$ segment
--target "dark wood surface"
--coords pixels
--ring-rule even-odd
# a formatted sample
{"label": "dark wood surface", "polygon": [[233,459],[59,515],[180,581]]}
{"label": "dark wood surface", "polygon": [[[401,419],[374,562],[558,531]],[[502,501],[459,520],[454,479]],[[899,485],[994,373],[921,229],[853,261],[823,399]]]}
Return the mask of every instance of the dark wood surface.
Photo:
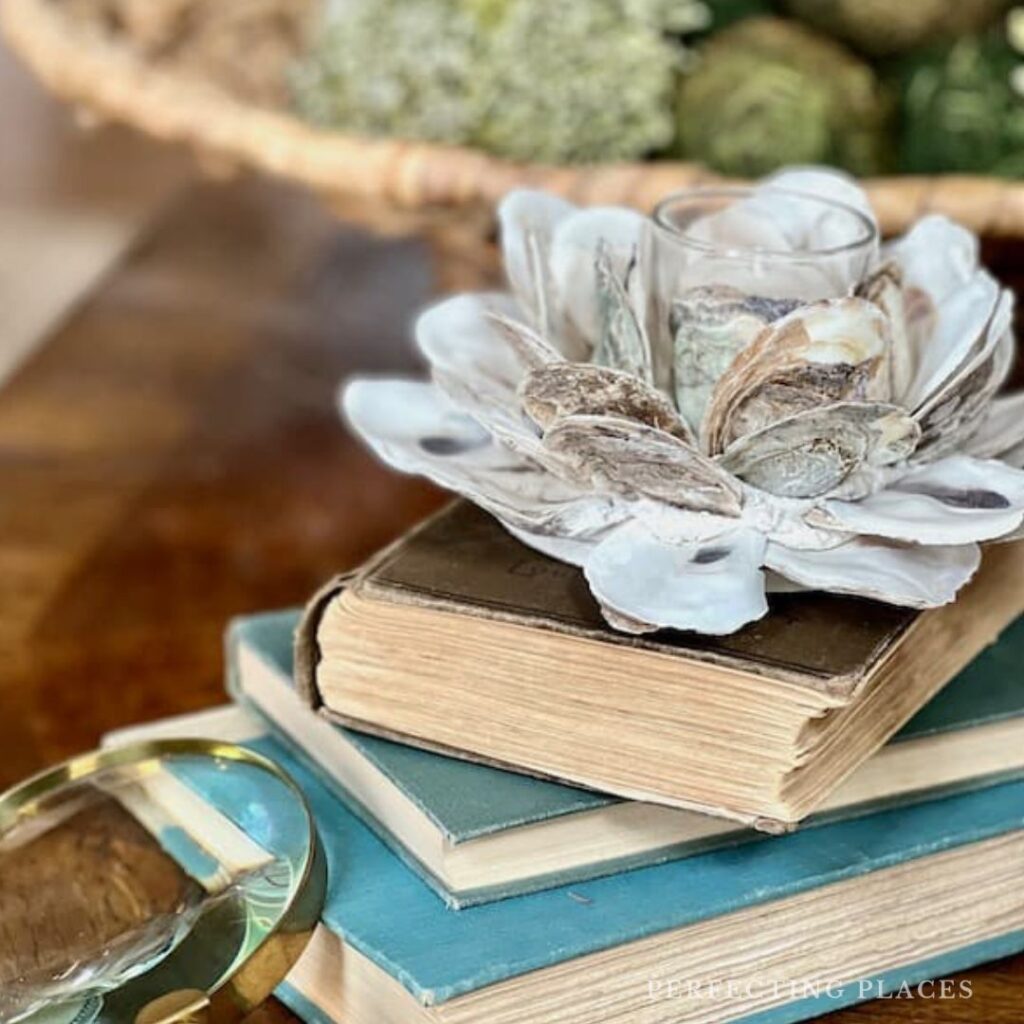
{"label": "dark wood surface", "polygon": [[196,905],[204,891],[161,847],[151,834],[114,798],[97,796],[93,799],[79,790],[70,807],[52,808],[54,827],[0,853],[0,1013],[4,987],[29,977],[55,978],[71,963],[93,960],[96,951],[159,918],[177,914],[189,905]]}
{"label": "dark wood surface", "polygon": [[[104,730],[222,702],[221,633],[230,615],[300,602],[328,574],[357,562],[444,500],[430,485],[382,469],[342,428],[333,406],[337,382],[352,372],[416,371],[407,333],[409,320],[433,289],[428,256],[418,243],[376,240],[336,225],[311,201],[266,185],[202,186],[175,203],[129,258],[35,355],[0,395],[0,785],[95,745]],[[971,972],[972,999],[874,1002],[831,1018],[835,1021],[1024,1022],[1024,957]],[[292,1019],[276,1003],[256,1015],[265,1023]]]}

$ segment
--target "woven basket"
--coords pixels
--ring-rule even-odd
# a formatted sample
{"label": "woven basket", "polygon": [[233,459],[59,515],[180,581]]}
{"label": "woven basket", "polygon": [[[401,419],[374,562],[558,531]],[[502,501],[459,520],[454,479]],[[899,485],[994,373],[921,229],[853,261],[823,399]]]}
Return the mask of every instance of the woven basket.
{"label": "woven basket", "polygon": [[[473,149],[388,139],[361,138],[314,128],[288,113],[245,104],[204,81],[149,63],[107,33],[68,19],[57,0],[0,0],[0,19],[12,46],[51,91],[99,119],[124,122],[157,138],[191,145],[206,168],[251,168],[304,186],[321,195],[341,216],[385,233],[423,231],[468,266],[493,231],[493,208],[504,192],[516,186],[543,187],[580,203],[624,204],[646,211],[664,194],[683,187],[723,180],[696,164],[664,161],[558,167],[510,162]],[[1024,184],[979,176],[922,176],[873,178],[864,182],[885,234],[899,233],[926,211],[943,212],[986,237],[1024,237]]]}

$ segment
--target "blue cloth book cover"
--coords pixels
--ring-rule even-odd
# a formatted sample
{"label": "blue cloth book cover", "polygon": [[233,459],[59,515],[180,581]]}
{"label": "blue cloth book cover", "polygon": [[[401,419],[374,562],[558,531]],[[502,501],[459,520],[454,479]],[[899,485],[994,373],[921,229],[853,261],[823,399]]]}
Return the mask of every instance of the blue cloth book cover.
{"label": "blue cloth book cover", "polygon": [[[749,831],[687,812],[653,808],[642,817],[625,818],[626,803],[612,797],[433,753],[321,722],[307,711],[281,703],[283,691],[292,688],[292,637],[300,612],[290,609],[235,619],[228,633],[229,690],[241,702],[257,710],[288,737],[355,812],[433,885],[451,906],[463,907],[674,858],[753,838]],[[875,799],[859,804],[841,803],[812,819],[806,827],[876,809],[887,802],[910,801],[1024,774],[1024,677],[1014,669],[1024,655],[1024,618],[1011,627],[928,704],[891,741],[886,757],[899,747],[908,756],[915,741],[931,740],[916,760],[924,763],[928,784],[905,792],[888,792],[886,778],[874,784]],[[507,869],[500,876],[479,868],[468,882],[466,871],[458,878],[429,851],[443,846],[449,859],[466,858],[477,840],[497,841],[533,826],[535,840],[550,850],[559,837],[552,832],[541,837],[541,826],[575,822],[583,831],[566,832],[566,839],[584,847],[594,830],[627,829],[634,845],[557,859],[554,867]],[[393,803],[377,803],[380,789],[392,788],[436,834],[428,851],[395,824]],[[360,766],[327,768],[332,753],[322,747],[329,732],[375,771],[369,782]],[[877,769],[898,778],[907,774],[907,757]],[[262,691],[245,666],[254,659],[265,672]],[[646,847],[637,837],[645,827],[652,835]],[[971,736],[966,755],[954,756]],[[674,823],[671,830],[656,814]]]}
{"label": "blue cloth book cover", "polygon": [[[649,978],[663,980],[661,955],[715,921],[724,929],[715,956],[727,957],[728,923],[770,905],[760,927],[769,930],[797,908],[802,949],[837,943],[838,992],[801,999],[780,998],[746,1015],[741,1001],[717,1020],[749,1019],[765,1024],[793,1021],[877,994],[876,986],[956,970],[1024,948],[1024,890],[1007,879],[1006,870],[1024,856],[1024,782],[1006,783],[779,837],[452,913],[386,845],[276,740],[264,736],[250,745],[279,762],[300,784],[314,812],[329,860],[330,886],[322,922],[350,951],[401,989],[411,1009],[466,1005],[466,1001],[532,991],[541,1000],[554,965],[582,969],[609,949],[637,956]],[[281,994],[301,1009],[305,1000],[331,1018],[342,967],[322,963],[317,985],[303,986],[300,970]],[[866,991],[854,983],[862,974],[841,965],[842,951],[862,943],[865,949],[895,949],[907,960],[883,964],[867,956],[873,986]],[[246,807],[231,808],[230,793],[213,792],[218,780],[205,777],[194,784],[246,830]],[[860,894],[885,883],[899,894],[900,912],[894,917],[891,897],[873,906]],[[759,928],[744,926],[743,948],[755,957]],[[857,927],[832,928],[828,921],[854,915]],[[941,916],[929,928],[922,923],[929,914]],[[586,1021],[583,996],[578,1018]],[[604,985],[616,986],[614,971]]]}

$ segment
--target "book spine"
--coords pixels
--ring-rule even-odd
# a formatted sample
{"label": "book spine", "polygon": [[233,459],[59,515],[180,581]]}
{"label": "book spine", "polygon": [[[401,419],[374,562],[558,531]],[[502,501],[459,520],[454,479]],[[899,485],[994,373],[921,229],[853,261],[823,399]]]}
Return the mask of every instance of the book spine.
{"label": "book spine", "polygon": [[294,648],[294,678],[296,690],[299,696],[311,709],[316,710],[322,706],[316,675],[321,656],[318,638],[320,623],[325,610],[353,579],[354,572],[336,576],[318,590],[306,605],[295,633]]}

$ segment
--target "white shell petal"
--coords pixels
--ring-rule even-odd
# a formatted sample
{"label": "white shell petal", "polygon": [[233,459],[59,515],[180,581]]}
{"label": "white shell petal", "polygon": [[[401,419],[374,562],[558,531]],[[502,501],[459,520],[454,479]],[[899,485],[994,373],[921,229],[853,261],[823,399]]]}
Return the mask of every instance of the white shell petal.
{"label": "white shell petal", "polygon": [[905,286],[911,289],[921,289],[937,305],[947,296],[970,281],[978,267],[979,247],[977,236],[944,216],[932,214],[920,219],[906,235],[892,243],[888,248],[888,253],[899,261],[903,272]]}
{"label": "white shell petal", "polygon": [[501,396],[503,404],[514,404],[517,385],[531,366],[509,345],[490,317],[495,313],[510,315],[516,309],[508,296],[466,294],[448,298],[426,309],[416,320],[415,334],[418,347],[434,369],[464,381],[467,386],[493,397]]}
{"label": "white shell petal", "polygon": [[981,551],[976,544],[948,546],[925,546],[890,544],[869,539],[860,538],[824,551],[796,551],[777,544],[769,544],[765,558],[767,566],[784,577],[810,589],[863,596],[893,604],[918,608],[936,607],[951,602],[961,587],[971,579],[980,564]]}
{"label": "white shell petal", "polygon": [[517,539],[529,547],[550,558],[579,567],[583,566],[603,535],[598,535],[597,539],[576,539],[529,531],[503,521],[502,525]]}
{"label": "white shell petal", "polygon": [[497,212],[500,228],[505,270],[514,293],[523,307],[531,314],[533,324],[547,337],[559,334],[559,314],[556,308],[556,290],[550,263],[552,239],[559,223],[577,211],[576,207],[563,199],[542,191],[515,190],[508,193],[499,205]]}
{"label": "white shell petal", "polygon": [[545,446],[573,468],[575,477],[584,485],[628,498],[648,498],[686,509],[736,516],[740,513],[742,500],[740,487],[735,480],[692,447],[673,435],[637,422],[616,417],[579,415],[568,417],[556,423],[544,436]]}
{"label": "white shell petal", "polygon": [[1015,339],[1011,328],[1013,301],[1012,294],[1004,290],[985,329],[977,351],[915,414],[922,428],[922,443],[918,457],[934,459],[961,448],[965,439],[972,433],[994,394],[1001,388],[1010,370],[1016,350]]}
{"label": "white shell petal", "polygon": [[529,458],[543,461],[545,453],[536,430],[522,414],[517,388],[528,371],[540,363],[546,351],[553,358],[561,358],[540,338],[532,348],[519,339],[536,336],[525,326],[509,327],[505,314],[516,308],[507,295],[466,295],[446,299],[427,309],[417,320],[415,331],[419,348],[430,363],[435,384],[462,410],[470,414],[496,436]]}
{"label": "white shell petal", "polygon": [[473,462],[489,456],[495,446],[491,434],[472,417],[466,414],[441,394],[430,383],[399,379],[355,378],[346,383],[341,392],[341,410],[351,426],[361,434],[384,460],[397,468],[410,472],[419,472],[423,459],[451,459],[452,472],[458,473],[458,464],[471,454]]}
{"label": "white shell petal", "polygon": [[808,165],[788,167],[764,178],[760,183],[762,187],[780,188],[815,196],[843,204],[859,211],[874,224],[875,216],[869,199],[854,177],[837,169],[823,166]]}
{"label": "white shell petal", "polygon": [[896,406],[881,404],[841,403],[800,413],[742,437],[729,446],[719,459],[719,464],[749,484],[775,495],[792,498],[814,498],[832,491],[863,465],[883,466],[906,460],[913,452],[920,436],[920,428],[906,412]]}
{"label": "white shell petal", "polygon": [[[850,219],[847,214],[803,202],[799,199],[770,194],[770,189],[783,189],[847,206],[864,216],[874,228],[878,229],[871,206],[864,191],[850,175],[825,167],[798,167],[786,169],[763,179],[756,190],[755,197],[760,193],[770,196],[768,202],[785,229],[793,248],[835,249],[850,243]],[[834,281],[839,294],[845,292],[859,280],[864,268],[873,260],[860,253],[853,256],[841,267],[842,275]]]}
{"label": "white shell petal", "polygon": [[597,254],[602,245],[606,248],[613,272],[620,281],[625,279],[627,269],[637,250],[643,230],[644,217],[636,211],[617,207],[595,207],[578,210],[558,222],[552,238],[550,264],[560,303],[571,326],[586,344],[585,356],[596,347],[601,328],[601,315],[597,299],[598,292],[595,271]]}
{"label": "white shell petal", "polygon": [[1024,442],[1024,390],[1013,394],[1000,396],[993,399],[979,428],[965,444],[964,449],[967,454],[979,458],[992,458],[1001,456],[1004,452],[1008,452]]}
{"label": "white shell petal", "polygon": [[[726,635],[766,615],[765,579],[761,567],[766,540],[754,531],[742,530],[703,544],[666,544],[641,524],[634,521],[617,529],[592,552],[583,569],[594,596],[618,616],[637,624],[637,628],[672,628],[714,635]],[[620,617],[612,624],[623,625]]]}
{"label": "white shell petal", "polygon": [[737,517],[728,516],[682,508],[657,501],[642,498],[628,502],[631,517],[641,521],[653,533],[662,540],[671,543],[704,542],[737,530]]}
{"label": "white shell petal", "polygon": [[916,411],[943,385],[953,377],[984,344],[988,327],[1000,296],[1000,290],[995,280],[984,271],[979,271],[968,282],[947,295],[936,307],[936,327],[920,355],[921,361],[911,385],[903,399],[903,404]]}
{"label": "white shell petal", "polygon": [[457,408],[434,387],[420,382],[380,379],[354,379],[345,386],[341,403],[344,416],[382,460],[402,471],[422,475],[467,498],[508,523],[534,532],[589,537],[621,519],[621,514],[607,497],[589,494],[560,479],[496,442],[480,424]]}
{"label": "white shell petal", "polygon": [[822,509],[808,514],[809,521],[848,529],[857,533],[929,545],[960,544],[997,538],[1017,528],[1024,517],[1024,473],[1001,462],[974,459],[964,456],[954,456],[909,472],[887,489],[855,502],[828,500]]}

